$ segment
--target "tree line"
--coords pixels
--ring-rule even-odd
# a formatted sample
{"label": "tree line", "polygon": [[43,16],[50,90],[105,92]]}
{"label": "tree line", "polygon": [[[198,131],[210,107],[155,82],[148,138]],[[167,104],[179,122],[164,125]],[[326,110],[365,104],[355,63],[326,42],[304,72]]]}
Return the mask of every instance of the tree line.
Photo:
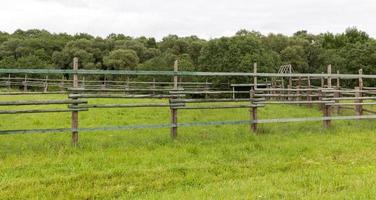
{"label": "tree line", "polygon": [[291,36],[280,34],[272,34],[264,35],[255,31],[240,30],[234,36],[205,40],[196,36],[182,37],[175,35],[169,35],[158,41],[154,38],[142,37],[135,38],[119,34],[110,34],[105,38],[97,37],[84,33],[73,35],[62,33],[51,33],[45,30],[18,30],[13,33],[0,32],[0,68],[45,68],[70,69],[72,65],[72,57],[79,57],[81,69],[99,69],[110,70],[114,69],[147,70],[172,70],[173,61],[178,59],[180,63],[180,70],[195,71],[252,72],[252,63],[257,62],[259,66],[259,72],[276,72],[281,65],[290,63],[297,72],[306,73],[322,73],[328,64],[332,64],[334,70],[339,70],[343,73],[357,73],[358,68],[363,68],[365,74],[376,74],[376,41],[365,32],[354,27],[346,29],[343,33],[335,34],[331,33],[311,34],[306,31],[299,31]]}

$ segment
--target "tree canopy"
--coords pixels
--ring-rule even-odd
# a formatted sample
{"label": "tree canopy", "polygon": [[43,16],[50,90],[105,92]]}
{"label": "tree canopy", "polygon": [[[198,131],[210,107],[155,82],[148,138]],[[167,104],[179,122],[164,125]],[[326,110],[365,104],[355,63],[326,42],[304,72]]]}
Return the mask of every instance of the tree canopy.
{"label": "tree canopy", "polygon": [[18,30],[13,33],[0,32],[0,68],[48,68],[67,69],[71,68],[73,57],[79,57],[81,69],[132,69],[155,70],[172,70],[172,66],[175,59],[180,59],[180,69],[190,71],[228,71],[251,72],[254,61],[258,63],[260,72],[276,72],[279,66],[283,64],[292,64],[296,72],[322,72],[328,64],[332,64],[334,69],[346,73],[357,73],[358,68],[364,68],[364,73],[376,74],[376,41],[365,32],[352,27],[347,29],[343,33],[335,34],[331,33],[311,34],[304,30],[297,32],[291,36],[280,34],[272,34],[264,35],[256,31],[240,30],[234,36],[217,38],[208,40],[202,39],[196,36],[182,37],[175,35],[169,35],[158,41],[154,38],[142,37],[132,37],[121,34],[111,34],[105,38],[96,37],[83,33],[72,35],[61,33],[51,33],[45,30],[32,29],[28,30]]}

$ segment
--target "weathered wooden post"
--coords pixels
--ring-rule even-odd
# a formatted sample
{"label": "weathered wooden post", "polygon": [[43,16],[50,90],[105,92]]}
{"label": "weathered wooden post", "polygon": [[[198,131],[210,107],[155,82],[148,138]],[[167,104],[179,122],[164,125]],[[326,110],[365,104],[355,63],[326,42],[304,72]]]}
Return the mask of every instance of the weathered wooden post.
{"label": "weathered wooden post", "polygon": [[257,63],[254,63],[253,68],[254,78],[253,76],[254,84],[254,90],[257,90],[257,83],[258,85],[257,76]]}
{"label": "weathered wooden post", "polygon": [[[329,104],[324,104],[324,108],[323,113],[324,111],[324,117],[328,117],[327,118],[331,116],[331,105]],[[331,124],[331,120],[329,119],[324,119],[323,123],[324,127],[325,128],[329,128]]]}
{"label": "weathered wooden post", "polygon": [[[72,143],[75,147],[78,143],[78,111],[72,111],[72,123],[71,121],[72,127]],[[78,88],[78,76],[77,72],[78,68],[78,59],[76,56],[73,60],[73,72],[74,70],[73,77],[73,88]],[[78,104],[73,104],[73,106],[78,106]],[[77,98],[73,98],[73,100],[77,100]]]}
{"label": "weathered wooden post", "polygon": [[[177,136],[178,125],[177,122],[177,108],[175,107],[170,107],[171,111],[171,121],[172,125],[171,132],[171,136],[174,140]],[[174,91],[178,90],[178,76],[175,74],[173,78],[173,83],[174,81],[173,88]],[[178,71],[178,63],[177,59],[174,63],[174,72],[177,73]]]}
{"label": "weathered wooden post", "polygon": [[301,91],[300,93],[301,86],[301,78],[299,75],[298,79],[297,90],[296,95],[297,93],[297,100],[300,101],[301,99]]}
{"label": "weathered wooden post", "polygon": [[[208,91],[209,89],[208,83],[208,79],[206,77],[205,82],[205,91]],[[208,94],[206,92],[205,94],[205,98],[208,98]]]}
{"label": "weathered wooden post", "polygon": [[250,127],[250,131],[254,133],[257,133],[257,107],[254,103],[255,94],[255,90],[250,90],[250,107],[251,105],[250,112],[250,121],[251,119]]}
{"label": "weathered wooden post", "polygon": [[45,77],[44,88],[44,93],[47,93],[48,91],[48,76]]}
{"label": "weathered wooden post", "polygon": [[83,76],[82,79],[81,84],[81,88],[85,88],[85,76]]}
{"label": "weathered wooden post", "polygon": [[11,89],[11,76],[12,75],[8,74],[8,82],[7,80],[6,84],[8,87],[8,91],[12,90]]}
{"label": "weathered wooden post", "polygon": [[363,107],[364,106],[360,105],[363,101],[360,99],[362,96],[363,85],[363,81],[362,74],[363,76],[363,71],[361,68],[359,71],[358,87],[355,88],[356,92],[355,93],[355,97],[359,99],[355,100],[356,103],[359,103],[359,105],[356,105],[355,108],[356,115],[359,116],[363,115]]}
{"label": "weathered wooden post", "polygon": [[[60,88],[61,91],[64,91],[64,86],[65,78],[63,74],[61,81]],[[69,83],[68,84],[69,86]]]}
{"label": "weathered wooden post", "polygon": [[107,76],[104,76],[104,80],[102,85],[101,88],[102,89],[106,89],[106,86],[107,82],[106,84],[107,80]]}
{"label": "weathered wooden post", "polygon": [[153,91],[153,95],[155,95],[156,85],[156,80],[154,76],[153,78],[153,82],[152,87]]}
{"label": "weathered wooden post", "polygon": [[24,88],[24,92],[27,92],[28,89],[27,84],[27,74],[25,74],[25,76],[23,84]]}
{"label": "weathered wooden post", "polygon": [[[321,88],[324,88],[325,85],[324,76],[321,77]],[[324,72],[322,72],[322,76],[323,75],[324,75]]]}
{"label": "weathered wooden post", "polygon": [[[337,70],[336,86],[336,91],[334,93],[334,98],[340,98],[341,94],[340,96],[340,83],[339,70]],[[338,115],[340,114],[340,106],[336,105],[338,106],[335,106],[337,116]],[[335,103],[339,103],[339,100],[335,100]]]}
{"label": "weathered wooden post", "polygon": [[232,99],[235,99],[236,98],[235,91],[235,86],[232,86]]}
{"label": "weathered wooden post", "polygon": [[332,66],[330,65],[328,65],[327,70],[327,86],[329,89],[332,88],[332,80],[331,76],[332,72]]}
{"label": "weathered wooden post", "polygon": [[[311,94],[312,96],[311,87],[311,83],[310,76],[308,76],[307,79],[307,88],[308,86],[307,90],[308,88],[307,93],[307,101],[312,101],[312,97]],[[310,103],[309,102],[308,107],[312,107],[312,104]]]}

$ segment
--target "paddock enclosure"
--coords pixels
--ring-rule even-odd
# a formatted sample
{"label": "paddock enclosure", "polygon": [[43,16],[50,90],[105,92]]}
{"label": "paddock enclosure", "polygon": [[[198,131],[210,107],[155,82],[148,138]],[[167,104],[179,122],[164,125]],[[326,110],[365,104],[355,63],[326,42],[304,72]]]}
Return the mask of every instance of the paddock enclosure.
{"label": "paddock enclosure", "polygon": [[[369,106],[376,105],[376,87],[365,87],[362,79],[375,79],[376,75],[365,75],[361,68],[358,74],[342,74],[338,71],[333,73],[330,64],[325,73],[315,74],[294,73],[289,66],[284,66],[276,73],[266,73],[258,72],[258,65],[250,66],[250,72],[203,72],[179,71],[179,64],[177,60],[171,71],[86,70],[79,69],[78,59],[74,58],[72,69],[63,70],[53,69],[0,69],[0,85],[2,89],[0,95],[11,95],[62,94],[67,97],[57,100],[42,100],[0,101],[0,106],[4,108],[0,110],[0,114],[8,114],[49,113],[66,112],[71,113],[71,127],[61,128],[14,130],[0,130],[0,134],[70,132],[72,133],[72,142],[75,146],[78,142],[78,135],[80,131],[101,131],[139,129],[170,128],[172,138],[178,137],[178,127],[249,124],[250,132],[258,134],[257,124],[298,122],[309,121],[323,121],[323,128],[330,128],[332,120],[349,120],[372,119],[376,118],[376,111],[371,110]],[[170,112],[170,123],[160,124],[134,124],[125,126],[95,127],[88,128],[79,126],[79,112],[89,112],[93,109],[134,108],[151,108],[168,108]],[[238,108],[249,109],[249,120],[215,121],[206,122],[198,121],[188,123],[179,121],[179,110],[232,109],[240,109]],[[259,119],[258,110],[273,104],[284,105],[308,106],[322,111],[321,117]],[[89,103],[87,99],[160,99],[164,101],[156,103],[131,103],[109,104]],[[249,82],[233,83],[223,81],[232,77],[240,77]],[[38,109],[7,109],[8,107],[29,106],[38,105]],[[47,105],[66,105],[66,108],[39,108]],[[141,81],[131,77],[145,77]],[[221,81],[215,81],[219,77]]]}

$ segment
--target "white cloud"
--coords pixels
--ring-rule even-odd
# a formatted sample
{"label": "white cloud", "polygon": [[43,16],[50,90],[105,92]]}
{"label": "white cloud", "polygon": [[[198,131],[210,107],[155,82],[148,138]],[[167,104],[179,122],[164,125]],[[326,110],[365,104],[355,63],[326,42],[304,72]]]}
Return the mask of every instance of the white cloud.
{"label": "white cloud", "polygon": [[0,8],[0,30],[10,32],[19,28],[23,29],[42,28],[54,32],[67,32],[73,34],[79,32],[86,32],[94,35],[105,36],[112,32],[135,36],[145,35],[160,38],[168,34],[189,35],[196,35],[207,38],[233,34],[238,30],[243,28],[260,31],[265,34],[271,32],[278,33],[291,34],[302,29],[315,33],[330,31],[335,32],[343,32],[346,27],[355,26],[367,32],[372,36],[376,36],[376,24],[374,20],[376,16],[376,2],[372,0],[334,0],[330,1],[324,0],[286,0],[282,1],[270,0],[194,0],[187,1],[169,0],[58,0],[5,0]]}

